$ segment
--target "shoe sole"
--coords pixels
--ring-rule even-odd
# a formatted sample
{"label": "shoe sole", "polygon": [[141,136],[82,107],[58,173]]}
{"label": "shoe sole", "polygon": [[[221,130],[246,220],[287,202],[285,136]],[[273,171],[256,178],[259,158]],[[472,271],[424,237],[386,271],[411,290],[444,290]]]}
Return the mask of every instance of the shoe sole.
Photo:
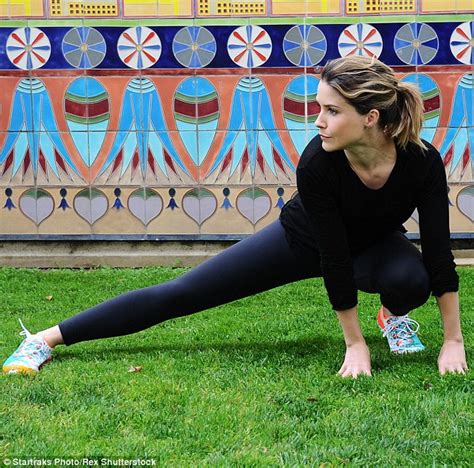
{"label": "shoe sole", "polygon": [[416,349],[400,351],[394,350],[396,351],[391,351],[392,353],[397,354],[411,354],[424,351],[425,349],[426,348],[422,348],[420,349]]}
{"label": "shoe sole", "polygon": [[38,370],[29,367],[18,365],[4,366],[2,369],[4,374],[35,374],[39,372],[42,368],[52,360],[52,356],[44,362],[39,366]]}
{"label": "shoe sole", "polygon": [[4,366],[3,369],[3,373],[6,374],[35,374],[38,372],[37,371],[31,368],[24,366],[12,365],[14,366]]}

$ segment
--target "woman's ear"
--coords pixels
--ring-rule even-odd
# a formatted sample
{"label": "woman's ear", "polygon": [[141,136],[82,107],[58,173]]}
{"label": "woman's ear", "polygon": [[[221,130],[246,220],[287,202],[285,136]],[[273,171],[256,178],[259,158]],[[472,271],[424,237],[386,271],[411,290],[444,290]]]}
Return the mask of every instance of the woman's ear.
{"label": "woman's ear", "polygon": [[379,120],[380,116],[380,112],[376,109],[371,109],[366,115],[366,121],[365,126],[368,128],[374,128],[377,124]]}

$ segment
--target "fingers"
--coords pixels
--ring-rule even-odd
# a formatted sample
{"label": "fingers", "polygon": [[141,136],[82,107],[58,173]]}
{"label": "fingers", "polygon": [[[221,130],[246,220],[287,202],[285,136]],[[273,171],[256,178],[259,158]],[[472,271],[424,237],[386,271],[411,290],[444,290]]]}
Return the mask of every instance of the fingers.
{"label": "fingers", "polygon": [[339,371],[338,370],[338,375],[339,375],[344,378],[356,378],[360,375],[372,376],[370,368],[356,367],[354,367],[343,364],[343,365]]}
{"label": "fingers", "polygon": [[347,369],[347,365],[346,367],[344,363],[338,372],[338,375],[344,375]]}
{"label": "fingers", "polygon": [[444,375],[448,373],[457,373],[464,374],[468,371],[468,367],[466,362],[461,362],[463,363],[442,364],[439,365],[439,371],[441,375]]}
{"label": "fingers", "polygon": [[464,343],[447,341],[442,346],[438,359],[438,368],[441,375],[445,375],[447,373],[458,373],[463,374],[468,371],[468,368],[463,344]]}
{"label": "fingers", "polygon": [[448,369],[441,369],[440,372],[441,375],[445,375],[450,373],[455,374],[465,374],[465,371],[462,369],[455,368],[457,369],[446,368]]}

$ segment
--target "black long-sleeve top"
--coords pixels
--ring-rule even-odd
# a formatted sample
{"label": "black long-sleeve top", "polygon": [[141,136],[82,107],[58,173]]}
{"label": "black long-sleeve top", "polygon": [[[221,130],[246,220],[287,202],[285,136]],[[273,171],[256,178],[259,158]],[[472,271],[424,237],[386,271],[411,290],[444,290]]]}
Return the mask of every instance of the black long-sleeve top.
{"label": "black long-sleeve top", "polygon": [[405,150],[397,146],[397,158],[391,174],[382,188],[375,190],[368,188],[351,168],[343,151],[326,152],[322,147],[320,137],[316,136],[304,150],[297,168],[297,180],[298,194],[283,206],[280,218],[291,247],[307,253],[309,249],[319,253],[323,278],[331,304],[335,310],[345,310],[357,305],[357,290],[353,276],[352,256],[373,244],[388,234],[395,231],[407,232],[403,225],[417,207],[419,216],[420,235],[423,259],[429,275],[433,295],[440,296],[447,291],[458,291],[458,278],[450,245],[448,189],[443,162],[437,150],[427,142],[428,151],[423,151],[415,145],[411,145]]}

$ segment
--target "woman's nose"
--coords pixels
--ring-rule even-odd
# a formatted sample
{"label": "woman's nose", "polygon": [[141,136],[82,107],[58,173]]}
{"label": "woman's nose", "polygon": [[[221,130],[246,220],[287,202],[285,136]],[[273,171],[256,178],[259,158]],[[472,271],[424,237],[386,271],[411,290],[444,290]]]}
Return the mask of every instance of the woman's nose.
{"label": "woman's nose", "polygon": [[322,128],[324,126],[323,121],[321,116],[321,112],[320,112],[317,117],[315,121],[315,126],[319,128]]}

